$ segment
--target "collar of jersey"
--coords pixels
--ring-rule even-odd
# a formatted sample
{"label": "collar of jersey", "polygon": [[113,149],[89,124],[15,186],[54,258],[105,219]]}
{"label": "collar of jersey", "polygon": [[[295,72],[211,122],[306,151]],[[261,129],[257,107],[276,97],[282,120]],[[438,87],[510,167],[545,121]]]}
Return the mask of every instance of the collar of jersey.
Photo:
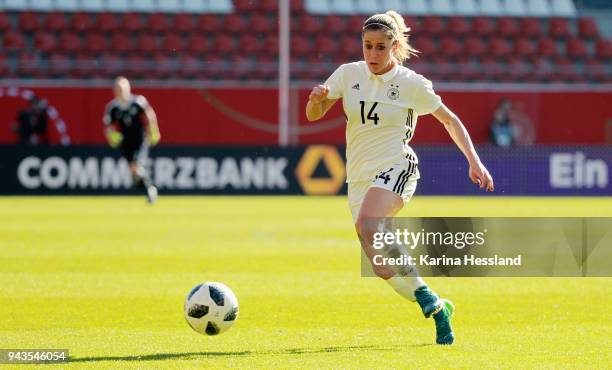
{"label": "collar of jersey", "polygon": [[391,80],[397,73],[399,69],[399,65],[396,63],[392,69],[385,73],[381,75],[374,75],[366,65],[366,69],[368,74],[368,78],[370,79],[374,77],[378,77],[384,81],[385,83]]}

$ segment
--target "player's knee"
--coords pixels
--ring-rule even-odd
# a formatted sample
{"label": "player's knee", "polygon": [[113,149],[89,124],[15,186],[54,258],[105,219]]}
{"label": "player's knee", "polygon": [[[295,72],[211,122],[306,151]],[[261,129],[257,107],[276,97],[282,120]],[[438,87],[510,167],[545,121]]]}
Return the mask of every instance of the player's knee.
{"label": "player's knee", "polygon": [[357,233],[360,239],[364,241],[371,242],[374,234],[376,231],[376,227],[370,220],[370,222],[365,218],[359,217],[355,225]]}
{"label": "player's knee", "polygon": [[390,268],[386,266],[382,266],[372,263],[372,269],[375,275],[378,277],[382,278],[383,280],[387,280],[394,276],[395,275],[395,271],[394,271]]}

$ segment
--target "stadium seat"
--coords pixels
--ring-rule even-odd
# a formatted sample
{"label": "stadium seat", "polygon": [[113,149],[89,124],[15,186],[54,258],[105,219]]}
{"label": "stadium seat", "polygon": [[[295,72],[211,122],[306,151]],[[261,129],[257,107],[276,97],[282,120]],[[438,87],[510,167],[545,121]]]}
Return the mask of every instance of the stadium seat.
{"label": "stadium seat", "polygon": [[470,32],[470,25],[467,20],[463,17],[450,17],[448,21],[446,28],[446,33],[457,37],[462,37],[466,35]]}
{"label": "stadium seat", "polygon": [[162,1],[158,1],[156,10],[162,13],[177,13],[181,11],[182,11],[182,1],[178,0],[164,0]]}
{"label": "stadium seat", "polygon": [[167,78],[174,74],[177,68],[176,67],[174,59],[166,54],[162,53],[158,53],[154,55],[153,59],[152,78],[162,79]]}
{"label": "stadium seat", "polygon": [[303,1],[304,0],[292,0],[290,3],[290,9],[293,14],[294,15],[298,15],[304,12],[305,12],[305,7]]}
{"label": "stadium seat", "polygon": [[466,55],[477,57],[481,57],[487,53],[487,47],[485,43],[482,38],[471,36],[473,37],[468,37],[465,41],[464,47]]}
{"label": "stadium seat", "polygon": [[348,15],[361,12],[356,6],[355,2],[352,0],[329,0],[329,14],[333,14]]}
{"label": "stadium seat", "polygon": [[215,14],[203,14],[198,17],[197,23],[199,30],[209,33],[213,33],[217,32],[221,29],[222,23],[219,16]]}
{"label": "stadium seat", "polygon": [[49,31],[57,32],[66,31],[69,27],[67,16],[63,13],[52,12],[48,14],[45,20],[45,29]]}
{"label": "stadium seat", "polygon": [[55,0],[55,9],[58,11],[71,12],[75,12],[79,10],[80,8],[78,1],[79,0]]}
{"label": "stadium seat", "polygon": [[364,23],[366,19],[364,16],[359,15],[355,15],[348,18],[348,25],[347,32],[352,32],[360,34]]}
{"label": "stadium seat", "polygon": [[261,0],[258,2],[259,8],[262,12],[264,12],[270,14],[274,14],[278,13],[278,1],[276,0]]}
{"label": "stadium seat", "polygon": [[108,33],[117,32],[121,27],[121,17],[119,14],[107,13],[100,13],[97,18],[96,27],[99,30],[103,32],[110,32]]}
{"label": "stadium seat", "polygon": [[128,78],[141,78],[150,76],[154,70],[152,61],[140,55],[130,55],[124,60],[125,64],[125,70]]}
{"label": "stadium seat", "polygon": [[522,0],[503,0],[503,13],[505,16],[520,17],[524,17],[527,13],[524,1]]}
{"label": "stadium seat", "polygon": [[185,13],[189,13],[200,14],[208,12],[208,5],[207,7],[208,1],[206,0],[189,0],[183,2],[182,11]]}
{"label": "stadium seat", "polygon": [[483,37],[487,37],[491,35],[495,32],[495,27],[491,19],[487,17],[475,17],[472,22],[472,33],[476,36]]}
{"label": "stadium seat", "polygon": [[488,52],[492,56],[498,58],[504,58],[510,55],[512,50],[506,40],[498,37],[490,38]]}
{"label": "stadium seat", "polygon": [[226,16],[223,22],[225,30],[229,32],[234,34],[243,32],[247,29],[249,25],[247,19],[244,15],[235,13],[234,14],[230,14]]}
{"label": "stadium seat", "polygon": [[125,73],[125,64],[122,58],[114,54],[104,54],[100,59],[99,70],[102,75],[109,78],[113,78],[120,74]]}
{"label": "stadium seat", "polygon": [[320,17],[306,14],[301,16],[299,22],[299,30],[304,33],[308,35],[315,35],[319,33],[322,29],[322,24],[320,21]]}
{"label": "stadium seat", "polygon": [[539,20],[536,18],[529,17],[527,18],[520,18],[520,33],[522,36],[534,38],[539,37],[543,34],[541,29]]}
{"label": "stadium seat", "polygon": [[551,14],[550,4],[548,0],[526,0],[526,4],[527,16],[536,17],[549,17]]}
{"label": "stadium seat", "polygon": [[480,79],[487,80],[499,80],[506,69],[499,61],[494,58],[486,57],[481,59],[480,64],[482,72]]}
{"label": "stadium seat", "polygon": [[255,54],[260,52],[264,49],[260,39],[252,34],[247,33],[241,36],[239,40],[239,50],[246,54]]}
{"label": "stadium seat", "polygon": [[97,53],[105,51],[108,49],[106,38],[101,34],[96,32],[93,32],[86,34],[85,39],[84,48],[91,52]]}
{"label": "stadium seat", "polygon": [[430,14],[429,3],[425,0],[411,0],[406,2],[405,9],[405,13],[414,16],[422,16]]}
{"label": "stadium seat", "polygon": [[209,50],[208,42],[208,38],[204,35],[197,33],[193,33],[195,34],[190,34],[187,43],[187,50],[188,50],[194,53],[204,53]]}
{"label": "stadium seat", "polygon": [[235,41],[231,36],[222,33],[215,36],[211,46],[216,51],[222,54],[229,54],[237,50]]}
{"label": "stadium seat", "polygon": [[278,74],[278,67],[276,61],[277,59],[266,55],[257,57],[257,61],[255,66],[254,75],[255,78],[265,80],[275,79]]}
{"label": "stadium seat", "polygon": [[341,42],[340,42],[342,54],[347,60],[357,60],[362,59],[362,44],[360,36],[349,35],[345,35],[341,38]]}
{"label": "stadium seat", "polygon": [[74,31],[79,32],[87,32],[91,31],[95,29],[95,21],[93,17],[89,13],[77,12],[72,15],[71,26]]}
{"label": "stadium seat", "polygon": [[265,34],[274,31],[274,23],[267,15],[263,14],[254,14],[251,18],[251,25],[250,29],[256,33]]}
{"label": "stadium seat", "polygon": [[432,38],[424,34],[419,34],[414,39],[414,47],[421,52],[424,57],[431,57],[436,53],[437,47],[435,43]]}
{"label": "stadium seat", "polygon": [[336,52],[338,48],[338,43],[336,37],[332,36],[328,36],[327,34],[322,34],[317,36],[315,40],[315,47],[316,53],[321,54],[321,53],[325,56],[330,56]]}
{"label": "stadium seat", "polygon": [[180,78],[189,79],[201,77],[198,75],[201,69],[201,63],[199,59],[195,55],[189,54],[181,54],[178,65],[177,76]]}
{"label": "stadium seat", "polygon": [[57,41],[54,33],[43,32],[39,32],[34,35],[34,49],[41,52],[46,53],[51,53],[57,49]]}
{"label": "stadium seat", "polygon": [[454,12],[453,5],[450,0],[430,0],[430,14],[442,16],[447,16],[455,14]]}
{"label": "stadium seat", "polygon": [[20,12],[18,16],[19,29],[23,31],[29,32],[33,32],[43,28],[40,14],[32,12]]}
{"label": "stadium seat", "polygon": [[477,0],[455,0],[455,14],[461,16],[476,16],[480,15],[480,10],[476,1]]}
{"label": "stadium seat", "polygon": [[513,37],[519,34],[519,29],[516,18],[502,17],[497,20],[496,27],[497,34],[504,37]]}
{"label": "stadium seat", "polygon": [[418,32],[423,32],[431,36],[436,36],[440,35],[444,32],[445,28],[442,18],[436,16],[426,17],[423,21],[422,26]]}
{"label": "stadium seat", "polygon": [[551,10],[551,15],[558,17],[569,17],[571,18],[576,16],[576,8],[572,0],[550,0]]}
{"label": "stadium seat", "polygon": [[588,54],[587,49],[585,44],[582,39],[576,38],[572,38],[567,40],[566,47],[566,55],[571,58],[576,59],[582,59],[586,58]]}
{"label": "stadium seat", "polygon": [[74,63],[73,70],[71,74],[77,78],[89,78],[96,77],[93,75],[98,75],[97,70],[98,70],[96,58],[89,54],[82,53],[77,55],[76,56],[73,61]]}
{"label": "stadium seat", "polygon": [[185,50],[184,40],[179,34],[173,33],[167,33],[162,36],[161,40],[162,50],[171,53],[181,52],[181,51]]}
{"label": "stadium seat", "polygon": [[105,10],[112,12],[126,12],[130,9],[130,5],[128,1],[129,0],[106,0],[106,8]]}
{"label": "stadium seat", "polygon": [[103,0],[88,0],[84,1],[82,0],[79,4],[80,6],[80,10],[84,12],[101,12],[106,10],[105,7],[105,1]]}
{"label": "stadium seat", "polygon": [[155,0],[131,0],[131,11],[135,12],[144,13],[148,13],[157,11],[154,1]]}
{"label": "stadium seat", "polygon": [[595,46],[596,52],[597,57],[601,60],[609,61],[612,57],[612,40],[608,39],[602,39],[597,41]]}
{"label": "stadium seat", "polygon": [[145,29],[146,25],[141,13],[135,13],[131,12],[123,14],[122,29],[129,32],[138,32]]}
{"label": "stadium seat", "polygon": [[597,25],[593,18],[589,17],[583,17],[578,20],[578,33],[580,37],[585,38],[590,38],[595,39],[599,38],[599,33]]}
{"label": "stadium seat", "polygon": [[489,16],[499,16],[503,15],[504,10],[503,9],[500,0],[487,0],[485,1],[481,1],[480,4],[480,11],[482,15]]}
{"label": "stadium seat", "polygon": [[549,21],[549,35],[554,38],[559,39],[566,38],[571,36],[571,32],[569,28],[568,20],[565,18],[551,18]]}
{"label": "stadium seat", "polygon": [[9,15],[7,13],[0,11],[0,31],[2,32],[10,30],[12,27]]}
{"label": "stadium seat", "polygon": [[324,17],[324,24],[323,29],[329,32],[336,34],[340,34],[346,31],[348,25],[345,18],[337,15],[332,15]]}
{"label": "stadium seat", "polygon": [[514,41],[513,54],[519,57],[525,58],[529,58],[535,56],[537,50],[535,46],[530,39],[521,37],[522,38],[515,38]]}
{"label": "stadium seat", "polygon": [[118,52],[128,52],[133,50],[132,40],[128,34],[124,33],[114,33],[111,39],[110,50]]}
{"label": "stadium seat", "polygon": [[40,58],[33,54],[24,52],[20,54],[17,58],[17,65],[16,72],[18,76],[24,78],[42,77],[46,72],[43,68]]}
{"label": "stadium seat", "polygon": [[538,55],[542,57],[551,58],[555,58],[559,56],[559,52],[555,41],[551,39],[547,38],[543,38],[539,40],[538,47]]}
{"label": "stadium seat", "polygon": [[[211,12],[212,13],[231,13],[234,11],[233,4],[231,0],[213,0],[215,1],[210,1],[208,2],[207,11]],[[188,0],[187,3],[191,1],[192,0]]]}
{"label": "stadium seat", "polygon": [[7,31],[4,35],[3,45],[4,49],[11,50],[21,50],[25,48],[25,38],[21,32]]}
{"label": "stadium seat", "polygon": [[59,45],[61,51],[68,52],[75,52],[81,50],[81,40],[78,34],[71,32],[65,32],[61,34],[60,39]]}
{"label": "stadium seat", "polygon": [[[193,16],[190,14],[181,13],[174,16],[174,29],[179,32],[189,33],[194,32],[197,28]],[[166,17],[162,14],[154,14],[153,16],[166,19]],[[152,25],[151,17],[149,19],[149,24]]]}
{"label": "stadium seat", "polygon": [[158,41],[154,35],[150,33],[140,33],[137,38],[136,45],[136,50],[146,53],[150,53],[151,54],[159,50]]}
{"label": "stadium seat", "polygon": [[250,13],[256,10],[257,6],[256,1],[248,0],[234,0],[234,5],[236,12],[241,13]]}
{"label": "stadium seat", "polygon": [[313,51],[313,46],[311,45],[310,38],[302,35],[296,35],[291,38],[291,54],[300,57],[305,57],[310,55]]}
{"label": "stadium seat", "polygon": [[461,43],[455,37],[447,36],[443,36],[440,41],[439,52],[442,56],[449,57],[456,57],[462,54],[463,50]]}
{"label": "stadium seat", "polygon": [[560,59],[556,61],[554,67],[553,78],[556,80],[560,80],[569,82],[573,82],[577,81],[581,79],[577,69],[576,63],[574,61],[567,59]]}
{"label": "stadium seat", "polygon": [[49,58],[48,64],[49,66],[49,74],[54,77],[65,77],[68,73],[72,66],[71,61],[69,57],[63,54],[57,53],[53,53]]}
{"label": "stadium seat", "polygon": [[[168,32],[172,27],[172,19],[167,14],[157,13],[153,13],[147,17],[146,22],[144,29],[148,30],[153,32],[160,33]],[[184,31],[182,30],[177,30],[178,31]],[[177,18],[175,16],[175,21]]]}
{"label": "stadium seat", "polygon": [[601,61],[594,59],[590,59],[585,62],[585,77],[589,80],[593,82],[603,82],[607,80],[607,75],[605,65]]}
{"label": "stadium seat", "polygon": [[264,42],[263,45],[264,54],[265,53],[271,57],[276,57],[278,56],[279,44],[278,36],[274,33],[270,33],[265,36]]}
{"label": "stadium seat", "polygon": [[531,67],[528,63],[523,60],[519,58],[509,58],[507,62],[506,68],[507,72],[504,77],[505,77],[510,81],[523,81],[531,79],[530,73]]}

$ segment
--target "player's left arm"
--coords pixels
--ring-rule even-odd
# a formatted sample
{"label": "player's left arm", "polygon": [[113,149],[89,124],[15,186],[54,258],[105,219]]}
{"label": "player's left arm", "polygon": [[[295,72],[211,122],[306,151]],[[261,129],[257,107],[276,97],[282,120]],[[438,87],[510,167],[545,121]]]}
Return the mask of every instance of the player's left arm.
{"label": "player's left arm", "polygon": [[147,119],[148,124],[147,127],[147,134],[150,141],[151,145],[156,145],[160,141],[161,137],[158,125],[157,117],[155,112],[153,108],[148,104],[144,109],[144,113]]}
{"label": "player's left arm", "polygon": [[476,151],[469,135],[465,127],[462,123],[458,116],[449,109],[442,103],[439,108],[432,113],[436,119],[442,123],[455,143],[463,153],[469,162],[469,176],[472,181],[488,191],[494,191],[494,185],[492,177],[486,168],[482,163]]}

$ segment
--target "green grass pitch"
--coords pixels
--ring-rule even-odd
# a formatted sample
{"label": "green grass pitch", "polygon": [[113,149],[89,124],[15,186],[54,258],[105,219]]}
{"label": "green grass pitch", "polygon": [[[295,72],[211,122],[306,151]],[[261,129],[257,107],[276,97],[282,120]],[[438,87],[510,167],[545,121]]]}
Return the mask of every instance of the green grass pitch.
{"label": "green grass pitch", "polygon": [[[154,207],[145,206],[144,197],[0,197],[0,348],[69,348],[72,362],[51,367],[118,368],[222,368],[321,367],[468,368],[499,367],[516,369],[533,367],[576,368],[603,368],[612,365],[612,278],[428,278],[430,286],[456,303],[456,344],[450,347],[436,346],[432,321],[423,319],[417,305],[403,300],[380,279],[360,277],[360,254],[345,197],[162,197]],[[416,197],[401,216],[612,216],[612,198]],[[192,286],[204,280],[220,281],[232,287],[240,303],[240,315],[233,329],[222,335],[210,338],[193,332],[182,318],[183,299]]]}

